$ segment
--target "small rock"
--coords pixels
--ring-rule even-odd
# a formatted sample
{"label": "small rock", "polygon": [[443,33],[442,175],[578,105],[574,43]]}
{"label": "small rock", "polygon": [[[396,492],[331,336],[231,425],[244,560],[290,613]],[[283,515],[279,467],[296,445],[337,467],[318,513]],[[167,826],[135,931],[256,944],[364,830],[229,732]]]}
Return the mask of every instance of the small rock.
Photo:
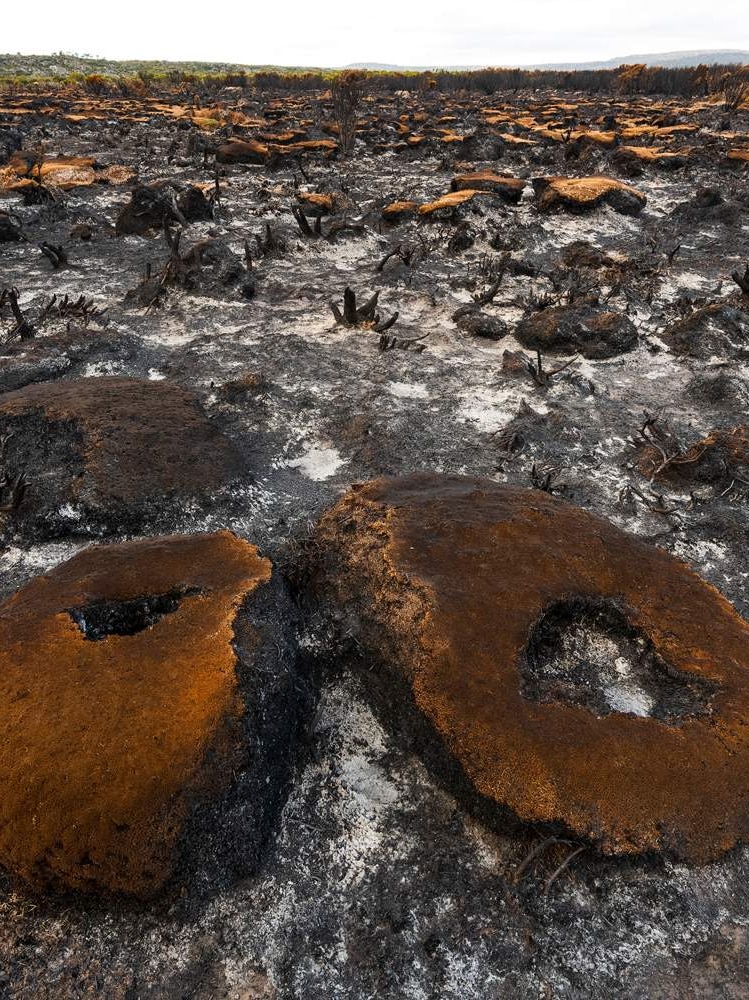
{"label": "small rock", "polygon": [[457,324],[459,329],[473,336],[491,340],[500,340],[508,334],[506,323],[497,317],[488,315],[479,311],[473,311],[458,317]]}

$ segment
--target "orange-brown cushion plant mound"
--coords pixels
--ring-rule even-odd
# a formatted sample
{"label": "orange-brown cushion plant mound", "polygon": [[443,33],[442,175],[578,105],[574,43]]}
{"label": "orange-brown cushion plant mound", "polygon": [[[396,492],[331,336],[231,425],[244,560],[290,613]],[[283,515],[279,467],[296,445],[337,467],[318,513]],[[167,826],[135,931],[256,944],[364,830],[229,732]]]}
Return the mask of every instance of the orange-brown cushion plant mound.
{"label": "orange-brown cushion plant mound", "polygon": [[509,176],[495,174],[491,170],[455,175],[450,183],[452,191],[473,190],[483,190],[499,194],[506,200],[515,203],[519,202],[526,184],[524,180]]}
{"label": "orange-brown cushion plant mound", "polygon": [[255,140],[235,140],[218,146],[216,153],[217,162],[228,164],[237,163],[264,164],[268,158],[269,154],[268,144]]}
{"label": "orange-brown cushion plant mound", "polygon": [[732,481],[745,482],[749,472],[749,426],[739,425],[734,427],[715,430],[683,451],[674,449],[669,453],[647,444],[642,448],[637,461],[638,470],[645,476],[652,479],[692,482],[709,482]]}
{"label": "orange-brown cushion plant mound", "polygon": [[[276,683],[264,657],[277,646],[278,634],[268,635],[263,616],[254,622],[251,609],[268,596],[272,567],[252,545],[226,532],[211,535],[171,536],[88,549],[22,588],[0,606],[0,864],[36,886],[149,895],[167,882],[180,858],[199,844],[207,856],[224,849],[228,831],[207,832],[199,825],[244,769],[255,769],[250,812],[259,826],[244,818],[242,851],[250,854],[262,835],[265,810],[278,789],[272,761],[259,732],[263,724],[256,705]],[[243,625],[234,627],[241,603],[250,609]],[[281,712],[272,724],[293,731],[288,717]]]}
{"label": "orange-brown cushion plant mound", "polygon": [[453,191],[443,195],[431,202],[421,205],[418,210],[419,214],[423,216],[430,216],[445,211],[451,211],[457,208],[461,205],[472,200],[479,194],[487,193],[472,189],[464,189],[459,191]]}
{"label": "orange-brown cushion plant mound", "polygon": [[636,189],[617,180],[599,175],[586,177],[545,177],[533,179],[538,210],[543,212],[561,208],[573,211],[584,211],[593,209],[605,203],[621,214],[637,215],[646,204],[646,197]]}
{"label": "orange-brown cushion plant mound", "polygon": [[[428,720],[432,741],[450,764],[483,802],[529,822],[551,824],[594,842],[604,854],[662,851],[700,863],[717,856],[749,833],[749,627],[720,593],[667,553],[624,533],[610,523],[539,491],[500,486],[491,481],[453,476],[415,475],[401,479],[379,480],[351,490],[320,522],[314,577],[316,590],[345,618],[345,626],[383,669],[366,673],[370,683],[384,675],[393,707],[403,683],[418,719]],[[593,653],[570,657],[568,649],[589,649],[582,640],[598,643],[605,653],[596,667]],[[596,677],[608,673],[611,687],[596,693]]]}

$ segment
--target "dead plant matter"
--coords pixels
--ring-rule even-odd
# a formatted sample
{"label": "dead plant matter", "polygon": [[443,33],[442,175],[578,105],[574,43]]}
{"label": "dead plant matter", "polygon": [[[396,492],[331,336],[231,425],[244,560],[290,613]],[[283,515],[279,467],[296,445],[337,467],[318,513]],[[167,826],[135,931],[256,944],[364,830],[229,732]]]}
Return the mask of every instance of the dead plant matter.
{"label": "dead plant matter", "polygon": [[331,89],[333,101],[334,112],[339,128],[339,139],[341,151],[344,156],[348,156],[352,154],[354,147],[357,117],[357,113],[361,100],[363,85],[367,75],[362,71],[354,70],[344,70],[334,79]]}

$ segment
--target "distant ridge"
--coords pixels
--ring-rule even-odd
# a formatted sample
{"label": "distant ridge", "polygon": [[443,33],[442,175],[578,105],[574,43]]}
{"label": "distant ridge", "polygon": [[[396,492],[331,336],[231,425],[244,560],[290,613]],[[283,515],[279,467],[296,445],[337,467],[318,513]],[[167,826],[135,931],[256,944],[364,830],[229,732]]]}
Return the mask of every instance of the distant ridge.
{"label": "distant ridge", "polygon": [[[165,76],[172,72],[184,72],[204,74],[275,72],[280,74],[314,72],[323,73],[337,70],[342,67],[326,67],[236,64],[217,62],[150,60],[110,60],[105,58],[59,52],[53,54],[41,55],[0,53],[0,79],[63,79],[75,74],[101,74],[117,78],[139,74]],[[701,64],[749,64],[749,50],[731,50],[709,49],[620,56],[603,61],[519,65],[497,60],[491,68],[532,70],[536,69],[568,71],[581,70],[612,70],[623,64],[642,64],[667,68],[695,66]],[[369,62],[351,64],[345,68],[357,68],[387,72],[399,72],[474,71],[486,68],[486,64],[474,65],[430,65],[412,66]]]}
{"label": "distant ridge", "polygon": [[[497,67],[509,68],[557,70],[589,70],[614,69],[623,64],[642,64],[667,68],[696,66],[702,64],[749,64],[749,50],[723,50],[715,49],[627,55],[601,61],[512,65],[502,61],[495,63]],[[354,63],[343,68],[350,69],[365,69],[374,71],[407,72],[418,72],[442,70],[451,71],[467,71],[486,68],[482,65],[408,66],[379,63]]]}

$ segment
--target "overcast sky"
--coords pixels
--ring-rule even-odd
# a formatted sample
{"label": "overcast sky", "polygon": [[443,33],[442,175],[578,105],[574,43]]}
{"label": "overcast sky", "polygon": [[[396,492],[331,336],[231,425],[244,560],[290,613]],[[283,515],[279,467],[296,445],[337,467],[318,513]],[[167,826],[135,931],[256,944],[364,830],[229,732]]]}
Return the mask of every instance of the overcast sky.
{"label": "overcast sky", "polygon": [[131,0],[123,4],[109,4],[96,0],[37,0],[29,6],[18,2],[5,2],[0,28],[0,52],[42,54],[62,51],[116,58],[219,61],[253,64],[336,66],[365,61],[409,65],[503,65],[596,60],[630,54],[706,48],[749,48],[749,0],[526,0],[474,0],[464,5],[451,0],[300,0],[199,3],[171,3],[164,0]]}

